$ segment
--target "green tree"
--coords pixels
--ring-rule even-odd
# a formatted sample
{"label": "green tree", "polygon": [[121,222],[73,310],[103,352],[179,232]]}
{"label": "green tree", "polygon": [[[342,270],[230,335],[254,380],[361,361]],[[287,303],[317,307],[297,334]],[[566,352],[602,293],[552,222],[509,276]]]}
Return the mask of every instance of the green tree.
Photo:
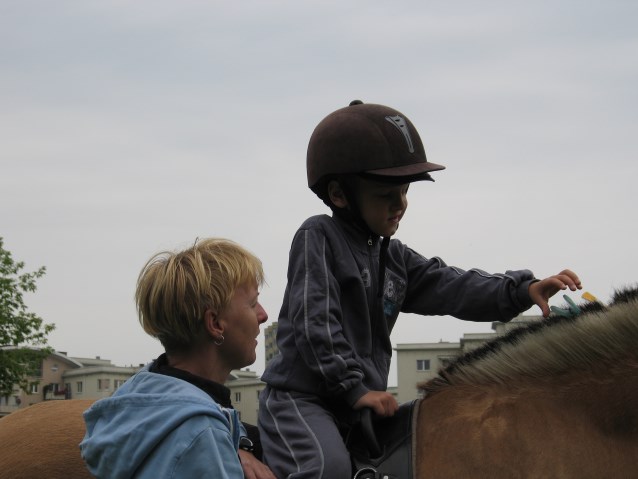
{"label": "green tree", "polygon": [[10,252],[4,249],[2,236],[0,239],[0,396],[10,396],[16,384],[26,391],[28,387],[27,380],[29,376],[33,376],[35,371],[40,369],[41,361],[53,351],[47,344],[47,336],[56,326],[52,324],[45,324],[43,320],[35,314],[28,311],[23,298],[24,293],[36,291],[36,280],[45,274],[46,268],[42,267],[35,271],[29,273],[23,272],[24,262],[15,262]]}

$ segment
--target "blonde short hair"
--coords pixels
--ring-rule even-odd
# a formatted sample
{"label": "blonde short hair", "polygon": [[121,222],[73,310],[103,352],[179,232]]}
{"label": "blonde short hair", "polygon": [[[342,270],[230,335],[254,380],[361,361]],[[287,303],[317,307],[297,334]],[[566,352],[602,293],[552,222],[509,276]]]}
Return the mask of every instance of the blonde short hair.
{"label": "blonde short hair", "polygon": [[160,340],[167,352],[188,350],[202,340],[204,312],[209,309],[219,313],[227,307],[237,287],[254,284],[261,286],[265,280],[262,263],[257,257],[233,241],[219,238],[208,238],[196,242],[192,247],[180,252],[161,252],[153,256],[145,265],[138,278],[135,298],[140,322],[146,333]]}

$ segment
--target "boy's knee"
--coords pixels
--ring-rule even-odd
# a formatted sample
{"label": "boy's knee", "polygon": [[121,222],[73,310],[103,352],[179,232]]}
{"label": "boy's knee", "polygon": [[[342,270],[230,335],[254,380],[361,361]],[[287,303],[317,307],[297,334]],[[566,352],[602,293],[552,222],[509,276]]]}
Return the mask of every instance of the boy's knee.
{"label": "boy's knee", "polygon": [[324,449],[324,457],[323,472],[321,476],[324,479],[333,479],[337,478],[350,479],[352,478],[352,468],[350,454],[345,448],[338,448],[334,447],[331,449]]}

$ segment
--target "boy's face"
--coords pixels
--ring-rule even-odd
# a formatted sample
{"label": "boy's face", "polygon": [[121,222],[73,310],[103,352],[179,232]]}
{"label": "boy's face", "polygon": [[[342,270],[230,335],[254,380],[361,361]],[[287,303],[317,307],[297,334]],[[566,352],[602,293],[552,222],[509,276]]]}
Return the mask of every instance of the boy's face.
{"label": "boy's face", "polygon": [[399,223],[405,213],[408,205],[407,194],[409,187],[409,183],[397,185],[373,181],[366,179],[359,179],[356,189],[356,194],[362,217],[372,232],[381,236],[386,237],[394,235],[399,227]]}

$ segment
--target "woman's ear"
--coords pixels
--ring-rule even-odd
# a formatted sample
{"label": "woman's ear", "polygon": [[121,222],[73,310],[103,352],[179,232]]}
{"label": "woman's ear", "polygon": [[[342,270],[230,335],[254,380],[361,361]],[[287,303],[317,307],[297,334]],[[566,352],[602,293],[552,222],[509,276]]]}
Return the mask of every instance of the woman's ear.
{"label": "woman's ear", "polygon": [[219,319],[219,315],[211,309],[207,309],[204,314],[204,318],[205,326],[206,330],[211,337],[215,340],[217,340],[221,337],[223,337],[224,328]]}
{"label": "woman's ear", "polygon": [[346,196],[340,183],[336,180],[331,180],[328,185],[328,195],[330,200],[336,207],[341,208],[345,208],[348,206],[348,202]]}

